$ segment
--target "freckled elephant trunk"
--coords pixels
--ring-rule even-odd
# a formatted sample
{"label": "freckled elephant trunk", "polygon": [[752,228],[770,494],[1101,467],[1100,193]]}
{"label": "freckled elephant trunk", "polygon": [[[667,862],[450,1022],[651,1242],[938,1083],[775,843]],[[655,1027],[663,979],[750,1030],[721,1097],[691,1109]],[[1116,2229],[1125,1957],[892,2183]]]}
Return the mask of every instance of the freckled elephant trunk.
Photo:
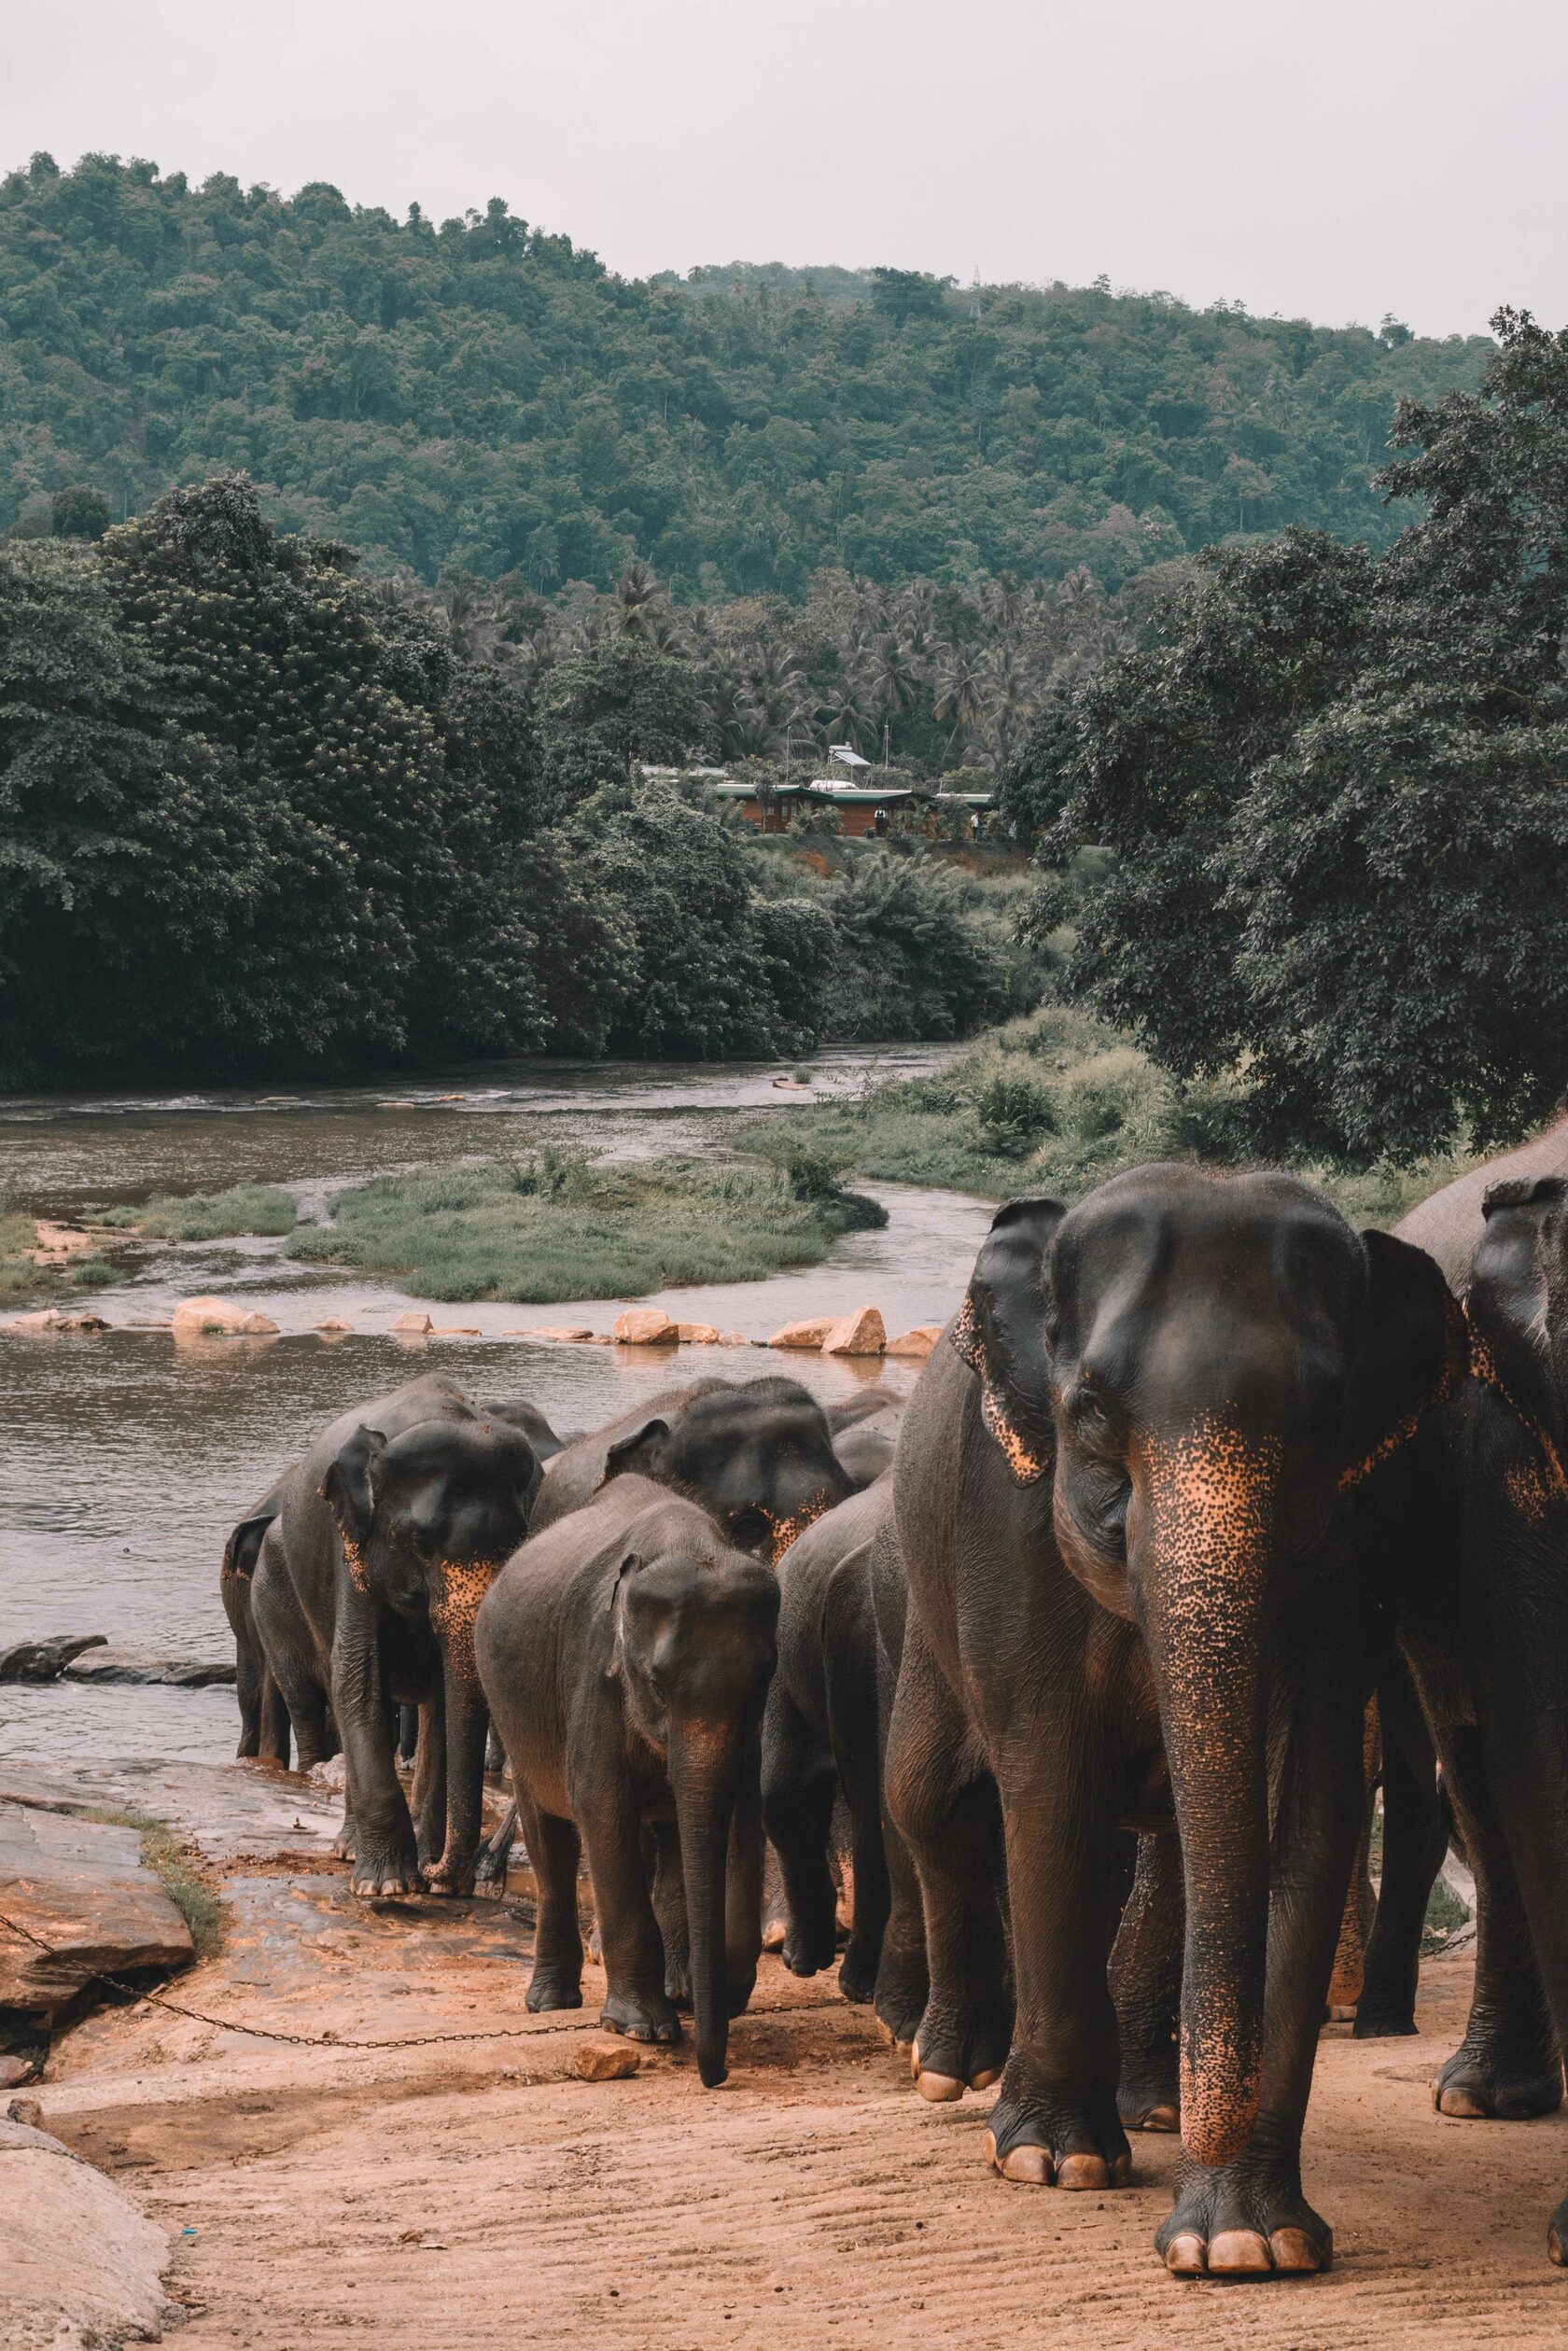
{"label": "freckled elephant trunk", "polygon": [[443,1587],[431,1611],[442,1665],[446,1752],[446,1829],[443,1854],[426,1873],[433,1890],[460,1895],[471,1893],[483,1820],[483,1769],[489,1720],[475,1658],[474,1622],[494,1572],[485,1567],[447,1568]]}
{"label": "freckled elephant trunk", "polygon": [[728,1844],[738,1790],[741,1746],[727,1728],[689,1728],[671,1745],[670,1765],[679,1838],[689,1931],[691,1977],[699,2074],[705,2087],[717,2087],[727,2078],[728,1995],[725,1926]]}
{"label": "freckled elephant trunk", "polygon": [[1261,2085],[1269,1880],[1268,1796],[1263,1626],[1274,1478],[1266,1452],[1225,1432],[1169,1448],[1183,1459],[1154,1462],[1147,1492],[1150,1539],[1142,1561],[1145,1626],[1158,1694],[1183,1856],[1186,1905],[1180,2051],[1181,2124],[1183,2146],[1194,2160],[1212,2166],[1228,2162],[1243,2151],[1257,2116]]}

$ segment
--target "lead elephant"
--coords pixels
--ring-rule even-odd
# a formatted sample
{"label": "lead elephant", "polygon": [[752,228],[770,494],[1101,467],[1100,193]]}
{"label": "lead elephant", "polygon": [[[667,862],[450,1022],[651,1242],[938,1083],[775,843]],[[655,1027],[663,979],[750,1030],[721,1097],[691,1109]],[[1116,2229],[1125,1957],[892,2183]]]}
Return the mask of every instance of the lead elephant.
{"label": "lead elephant", "polygon": [[734,1548],[707,1512],[643,1477],[617,1477],[591,1504],[532,1537],[508,1563],[478,1611],[476,1650],[480,1675],[531,1817],[539,1910],[527,2006],[534,2010],[580,2006],[582,1949],[577,1911],[579,1854],[585,1842],[609,1982],[603,2022],[638,2040],[669,2041],[679,2030],[666,1985],[667,1950],[644,1860],[644,1830],[651,1831],[665,1895],[680,1886],[700,2077],[709,2088],[725,2079],[728,2022],[750,1995],[761,1945],[760,1726],[774,1659],[778,1586],[769,1568]]}
{"label": "lead elephant", "polygon": [[[1361,1810],[1363,1711],[1392,1637],[1393,1552],[1374,1515],[1384,1473],[1456,1377],[1463,1343],[1442,1276],[1424,1254],[1377,1233],[1359,1238],[1321,1193],[1293,1178],[1155,1166],[1114,1177],[1068,1212],[1046,1200],[1015,1201],[998,1214],[959,1314],[931,1356],[905,1414],[894,1473],[897,1527],[911,1598],[887,1755],[887,1803],[920,1873],[931,1985],[914,2050],[923,2089],[952,2095],[1005,2069],[990,2121],[991,2159],[1007,2178],[1100,2190],[1128,2176],[1129,2151],[1118,2111],[1118,2033],[1107,1966],[1123,1886],[1116,1840],[1127,1826],[1179,1836],[1184,1913],[1179,2064],[1182,2146],[1175,2206],[1155,2242],[1170,2270],[1249,2276],[1326,2267],[1332,2236],[1300,2189],[1300,2132]],[[998,1893],[997,1833],[1004,1845],[1015,2014]]]}
{"label": "lead elephant", "polygon": [[[511,1420],[489,1415],[446,1376],[431,1373],[338,1419],[284,1481],[280,1514],[270,1533],[310,1627],[345,1756],[347,1788],[346,1840],[354,1844],[353,1889],[361,1895],[470,1892],[480,1828],[487,1716],[473,1659],[473,1625],[480,1602],[501,1564],[525,1536],[540,1472],[529,1439]],[[412,1700],[422,1708],[413,1819],[396,1770],[391,1705]]]}

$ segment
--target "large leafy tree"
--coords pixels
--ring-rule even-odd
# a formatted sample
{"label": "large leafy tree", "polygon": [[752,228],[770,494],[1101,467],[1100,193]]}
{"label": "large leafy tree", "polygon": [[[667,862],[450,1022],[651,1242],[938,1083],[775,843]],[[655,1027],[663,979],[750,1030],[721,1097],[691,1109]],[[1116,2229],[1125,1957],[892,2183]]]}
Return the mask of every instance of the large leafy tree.
{"label": "large leafy tree", "polygon": [[1111,663],[1074,696],[1072,740],[1058,763],[1070,794],[1057,843],[1099,841],[1115,851],[1107,878],[1089,893],[1068,979],[1080,995],[1141,1029],[1162,1058],[1183,1073],[1239,1060],[1254,1132],[1263,1143],[1325,1149],[1362,1162],[1430,1151],[1464,1123],[1482,1143],[1510,1135],[1554,1105],[1568,1077],[1568,695],[1563,666],[1568,602],[1568,340],[1507,311],[1494,320],[1501,346],[1481,390],[1401,410],[1385,491],[1424,509],[1379,560],[1305,538],[1217,560],[1165,619],[1155,651]]}

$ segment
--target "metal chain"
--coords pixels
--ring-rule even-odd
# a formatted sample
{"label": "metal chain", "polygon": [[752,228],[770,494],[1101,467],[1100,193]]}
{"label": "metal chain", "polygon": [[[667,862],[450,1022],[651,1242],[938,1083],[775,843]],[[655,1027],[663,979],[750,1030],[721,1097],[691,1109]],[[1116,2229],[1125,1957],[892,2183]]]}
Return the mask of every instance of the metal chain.
{"label": "metal chain", "polygon": [[[210,2016],[155,1991],[146,1991],[114,1975],[102,1971],[98,1979],[124,1994],[214,2028],[294,2046],[364,2050],[391,2050],[449,2044],[531,2038],[591,2029],[591,2020],[577,2018],[567,2022],[389,2038],[351,2038],[329,2032],[317,2036],[297,2034]],[[756,2016],[833,2011],[838,2004],[821,1999],[780,2002],[745,2011]],[[0,1912],[0,1924],[53,1958],[58,1952],[25,1926]]]}

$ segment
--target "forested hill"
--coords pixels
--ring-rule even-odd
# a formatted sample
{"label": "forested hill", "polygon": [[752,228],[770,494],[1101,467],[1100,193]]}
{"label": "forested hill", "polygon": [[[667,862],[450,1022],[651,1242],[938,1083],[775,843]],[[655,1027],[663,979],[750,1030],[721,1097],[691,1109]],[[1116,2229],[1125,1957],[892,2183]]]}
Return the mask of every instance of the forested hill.
{"label": "forested hill", "polygon": [[247,470],[275,522],[355,542],[377,567],[514,574],[545,595],[575,578],[608,586],[631,553],[649,560],[679,597],[803,593],[814,569],[834,564],[885,583],[1002,572],[1054,579],[1085,564],[1110,587],[1143,566],[1227,536],[1302,524],[1381,546],[1395,525],[1370,487],[1396,397],[1477,384],[1488,344],[1312,326],[1095,288],[956,287],[908,273],[726,268],[640,283],[615,278],[590,254],[511,217],[501,203],[443,224],[351,206],[323,183],[286,199],[218,175],[199,189],[149,164],[88,157],[68,174],[42,156],[0,186],[0,528],[42,513],[49,494],[83,483],[102,490],[117,517],[221,466]]}

